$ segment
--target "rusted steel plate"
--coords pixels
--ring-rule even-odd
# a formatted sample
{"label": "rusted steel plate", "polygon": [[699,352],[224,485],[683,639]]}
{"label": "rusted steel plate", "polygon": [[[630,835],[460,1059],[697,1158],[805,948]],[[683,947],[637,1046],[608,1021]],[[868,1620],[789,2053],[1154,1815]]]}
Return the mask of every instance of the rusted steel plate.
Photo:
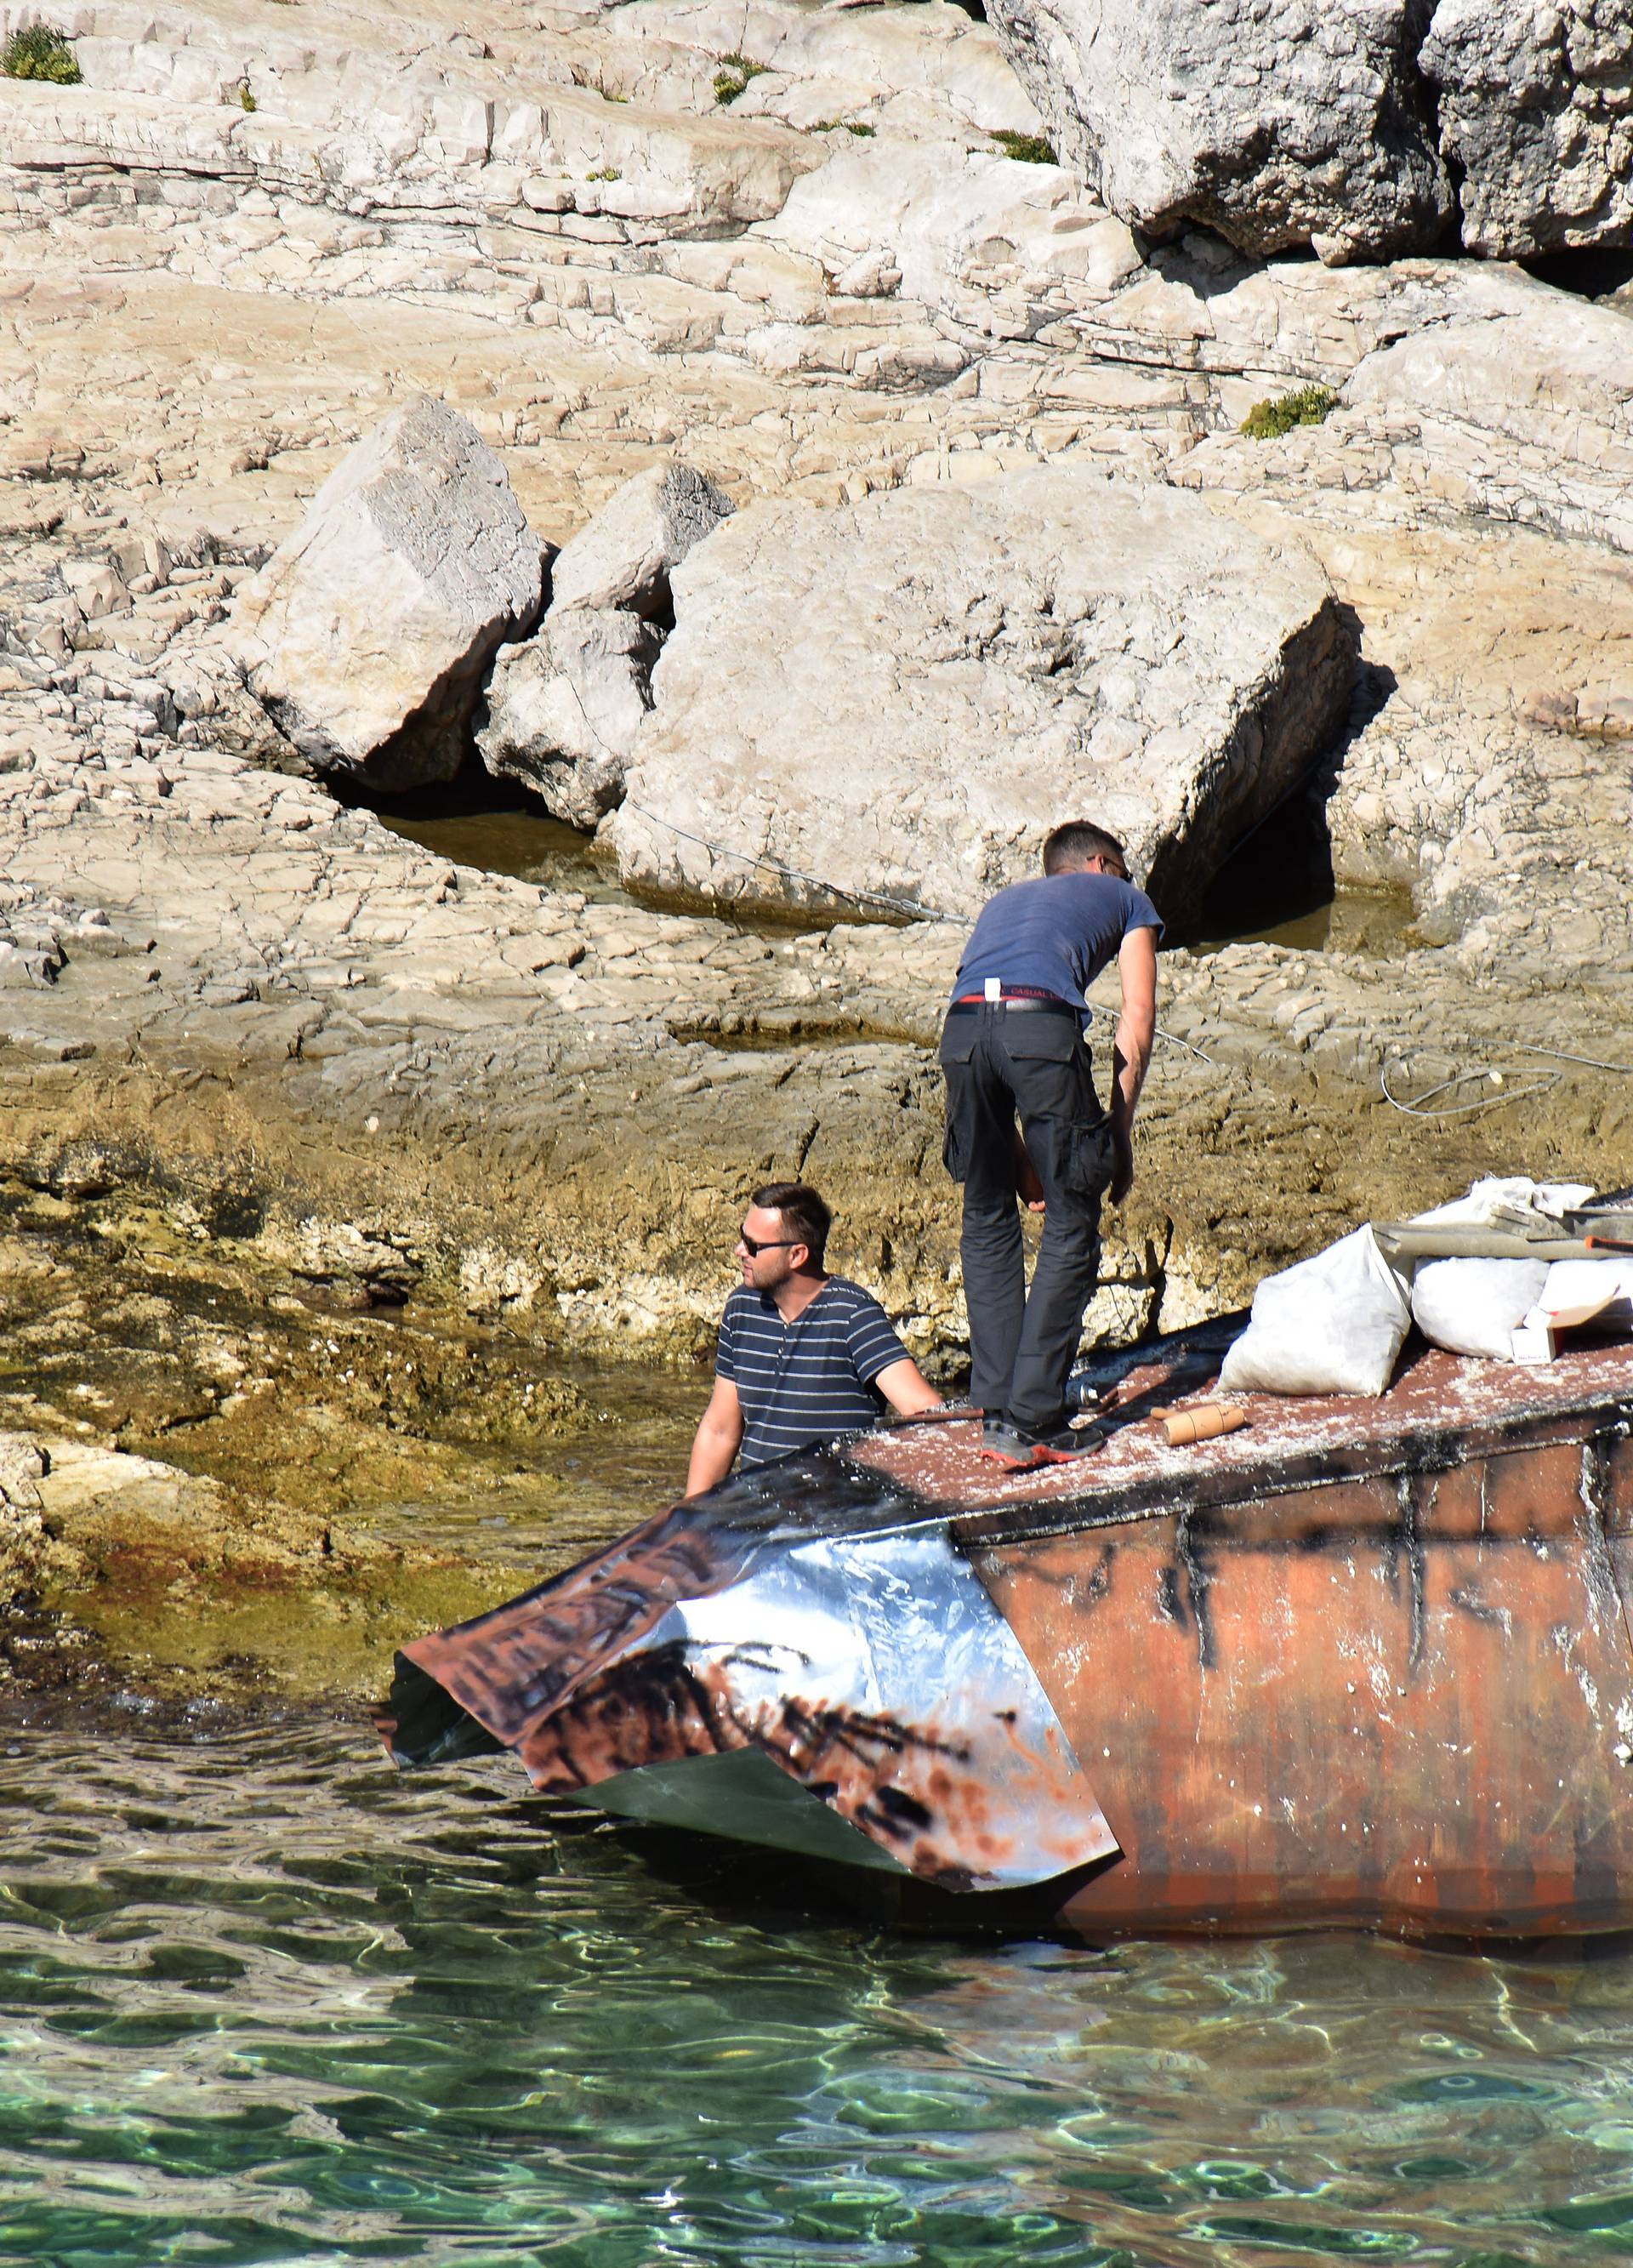
{"label": "rusted steel plate", "polygon": [[[1090,1929],[1255,1928],[1316,1921],[1495,1936],[1633,1926],[1633,1347],[1600,1346],[1535,1372],[1421,1355],[1380,1401],[1249,1397],[1251,1430],[1177,1450],[1165,1441],[1162,1413],[1209,1391],[1217,1351],[1198,1336],[1129,1367],[1107,1397],[1105,1445],[1088,1461],[1008,1478],[982,1459],[972,1420],[901,1427],[732,1481],[496,1614],[408,1647],[384,1727],[399,1756],[416,1761],[485,1743],[516,1748],[540,1786],[775,1840],[776,1774],[923,1881],[958,1889],[1074,1879],[1060,1889],[1064,1914]],[[687,1765],[712,1760],[706,1797]],[[796,1822],[788,1847],[818,1847]]]}
{"label": "rusted steel plate", "polygon": [[[764,1504],[751,1490],[680,1508],[553,1584],[472,1623],[409,1645],[383,1730],[406,1761],[436,1754],[451,1713],[430,1708],[416,1671],[501,1745],[515,1749],[540,1788],[577,1795],[633,1771],[754,1749],[917,1877],[957,1891],[1033,1882],[1107,1857],[1117,1846],[1026,1655],[940,1523],[917,1533],[888,1524],[893,1498],[861,1498],[835,1459],[812,1461],[828,1476],[827,1520],[842,1532],[823,1535],[814,1502],[798,1531],[760,1516]],[[872,1517],[878,1532],[847,1533]]]}
{"label": "rusted steel plate", "polygon": [[[1603,1437],[1495,1456],[1438,1475],[1390,1476],[1161,1517],[1142,1525],[975,1549],[973,1562],[1019,1638],[1094,1781],[1125,1856],[1073,1892],[1065,1911],[1089,1929],[1254,1928],[1317,1921],[1499,1937],[1633,1926],[1633,1657],[1610,1548],[1610,1521],[1628,1522],[1623,1446]],[[1606,1493],[1614,1461],[1625,1476],[1614,1505]]]}

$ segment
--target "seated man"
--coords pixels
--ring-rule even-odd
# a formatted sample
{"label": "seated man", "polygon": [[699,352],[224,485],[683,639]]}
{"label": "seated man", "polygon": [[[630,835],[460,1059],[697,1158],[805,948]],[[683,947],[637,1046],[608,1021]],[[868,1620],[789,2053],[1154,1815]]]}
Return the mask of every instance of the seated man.
{"label": "seated man", "polygon": [[822,1265],[832,1213],[818,1192],[802,1184],[779,1182],[757,1189],[747,1213],[737,1250],[743,1281],[727,1300],[719,1336],[715,1388],[695,1437],[686,1491],[693,1497],[725,1479],[739,1451],[745,1470],[875,1425],[886,1404],[905,1417],[941,1405],[941,1396],[924,1381],[875,1298],[854,1283],[826,1273]]}

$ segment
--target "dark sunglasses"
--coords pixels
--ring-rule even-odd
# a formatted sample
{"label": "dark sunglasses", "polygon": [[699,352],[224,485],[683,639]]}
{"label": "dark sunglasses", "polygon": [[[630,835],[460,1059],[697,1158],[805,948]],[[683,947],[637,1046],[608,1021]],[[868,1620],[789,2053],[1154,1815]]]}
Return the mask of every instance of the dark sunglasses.
{"label": "dark sunglasses", "polygon": [[791,1248],[803,1242],[803,1239],[784,1239],[758,1240],[742,1232],[738,1241],[751,1257],[758,1256],[761,1252],[769,1248]]}

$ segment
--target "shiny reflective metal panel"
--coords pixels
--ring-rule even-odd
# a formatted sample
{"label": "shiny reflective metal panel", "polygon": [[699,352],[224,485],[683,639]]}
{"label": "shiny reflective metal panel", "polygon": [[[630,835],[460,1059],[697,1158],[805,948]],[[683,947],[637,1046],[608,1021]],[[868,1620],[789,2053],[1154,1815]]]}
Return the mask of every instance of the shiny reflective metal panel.
{"label": "shiny reflective metal panel", "polygon": [[[673,1796],[681,1760],[754,1749],[912,1874],[953,1890],[1032,1884],[1107,1858],[1117,1848],[1034,1670],[945,1527],[887,1527],[877,1483],[864,1497],[872,1532],[811,1535],[777,1520],[746,1535],[731,1498],[680,1508],[552,1585],[474,1623],[406,1647],[386,1730],[396,1754],[408,1762],[460,1752],[459,1711],[522,1756],[539,1787],[577,1795],[658,1766]],[[795,1461],[828,1485],[828,1519],[837,1528],[854,1513],[860,1485],[836,1458]],[[458,1707],[437,1708],[438,1690]]]}

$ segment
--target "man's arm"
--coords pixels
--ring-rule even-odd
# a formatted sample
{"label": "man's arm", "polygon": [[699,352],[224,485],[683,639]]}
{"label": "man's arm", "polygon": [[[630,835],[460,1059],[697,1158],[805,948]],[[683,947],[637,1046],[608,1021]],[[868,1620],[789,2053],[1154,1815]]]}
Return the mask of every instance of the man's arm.
{"label": "man's arm", "polygon": [[696,1496],[723,1480],[731,1469],[744,1434],[744,1418],[735,1381],[718,1376],[695,1435],[690,1454],[686,1491],[687,1498]]}
{"label": "man's arm", "polygon": [[943,1396],[923,1379],[912,1358],[903,1356],[879,1373],[873,1381],[894,1410],[901,1416],[908,1417],[943,1405]]}
{"label": "man's arm", "polygon": [[1156,932],[1148,926],[1129,931],[1117,955],[1122,1003],[1114,1042],[1111,1114],[1116,1163],[1109,1194],[1113,1204],[1119,1204],[1128,1196],[1134,1181],[1132,1128],[1136,1108],[1149,1063],[1154,1035],[1157,976]]}

